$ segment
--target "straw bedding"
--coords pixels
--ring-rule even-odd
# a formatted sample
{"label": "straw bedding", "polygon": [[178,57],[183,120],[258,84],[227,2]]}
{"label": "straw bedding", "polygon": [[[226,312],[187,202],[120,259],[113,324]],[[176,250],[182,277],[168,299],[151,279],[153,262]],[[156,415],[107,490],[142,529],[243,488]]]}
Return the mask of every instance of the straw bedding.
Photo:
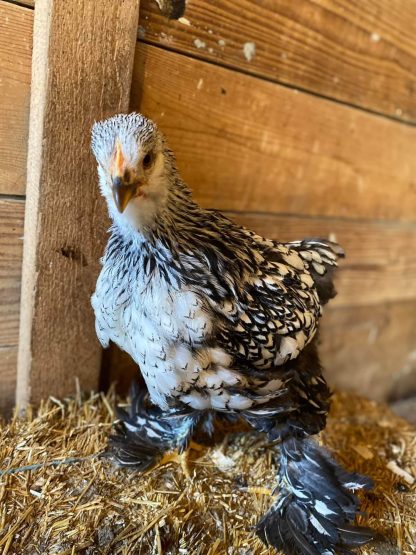
{"label": "straw bedding", "polygon": [[[80,396],[62,401],[52,398],[41,404],[39,410],[29,409],[25,416],[0,425],[0,555],[71,554],[147,554],[256,555],[272,553],[257,540],[251,529],[272,501],[268,490],[272,489],[276,470],[273,464],[273,451],[257,433],[231,433],[214,447],[195,446],[189,453],[190,478],[185,475],[182,466],[172,461],[143,475],[115,468],[109,460],[101,457],[114,418],[115,394],[93,394],[83,400]],[[321,439],[346,467],[372,476],[376,484],[374,491],[362,497],[365,514],[360,519],[383,533],[384,538],[361,552],[387,555],[416,553],[416,430],[384,407],[348,394],[336,394],[327,428]]]}

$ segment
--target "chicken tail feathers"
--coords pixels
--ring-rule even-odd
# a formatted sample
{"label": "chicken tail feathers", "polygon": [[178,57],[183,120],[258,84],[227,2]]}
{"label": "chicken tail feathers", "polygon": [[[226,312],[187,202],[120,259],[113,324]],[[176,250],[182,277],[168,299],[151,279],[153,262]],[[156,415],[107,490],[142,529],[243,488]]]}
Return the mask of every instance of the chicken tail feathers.
{"label": "chicken tail feathers", "polygon": [[306,239],[301,241],[297,241],[286,244],[287,247],[296,251],[302,259],[310,272],[315,283],[321,304],[325,304],[332,298],[336,296],[336,290],[334,284],[334,272],[338,265],[338,260],[346,255],[343,250],[337,243],[322,239]]}
{"label": "chicken tail feathers", "polygon": [[281,443],[281,458],[279,476],[280,493],[277,500],[257,525],[256,532],[265,544],[281,549],[287,555],[332,555],[336,553],[353,554],[351,550],[365,544],[373,539],[375,535],[371,529],[351,524],[359,508],[359,501],[351,490],[372,488],[372,481],[367,477],[348,472],[339,466],[326,451],[310,439],[299,439],[291,437]]}

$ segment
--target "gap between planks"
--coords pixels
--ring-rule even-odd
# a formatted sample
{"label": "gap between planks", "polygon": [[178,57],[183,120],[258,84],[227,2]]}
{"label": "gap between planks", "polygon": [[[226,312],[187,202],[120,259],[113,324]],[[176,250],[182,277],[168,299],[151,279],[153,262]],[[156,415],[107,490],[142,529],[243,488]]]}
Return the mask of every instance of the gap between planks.
{"label": "gap between planks", "polygon": [[27,8],[33,10],[35,7],[34,0],[30,1],[7,0],[1,0],[1,2],[12,4],[23,8]]}

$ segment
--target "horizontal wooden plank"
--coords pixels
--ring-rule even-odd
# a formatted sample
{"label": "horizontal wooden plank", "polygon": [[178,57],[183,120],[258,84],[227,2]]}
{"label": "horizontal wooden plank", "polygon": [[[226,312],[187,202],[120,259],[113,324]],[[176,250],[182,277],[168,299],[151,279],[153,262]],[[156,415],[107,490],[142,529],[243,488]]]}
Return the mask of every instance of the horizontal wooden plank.
{"label": "horizontal wooden plank", "polygon": [[342,0],[222,0],[211,1],[195,0],[187,3],[185,20],[169,21],[162,16],[154,0],[142,0],[139,35],[144,40],[287,84],[410,121],[416,121],[416,3],[405,0],[358,1]]}
{"label": "horizontal wooden plank", "polygon": [[[331,387],[354,392],[379,401],[387,401],[393,396],[398,399],[397,391],[403,398],[402,382],[407,384],[406,395],[416,394],[416,359],[415,355],[416,335],[416,301],[409,302],[381,303],[377,305],[356,307],[327,307],[322,320],[320,343],[320,353],[326,376]],[[138,367],[128,356],[113,344],[106,356],[105,381],[118,383],[118,388],[121,394],[127,393],[130,381],[138,379]]]}
{"label": "horizontal wooden plank", "polygon": [[337,279],[338,296],[330,303],[339,306],[369,305],[385,302],[405,300],[416,300],[416,224],[398,224],[387,222],[361,222],[335,219],[290,217],[277,215],[228,213],[227,215],[239,223],[258,232],[260,235],[281,241],[288,241],[312,237],[332,238],[342,245],[347,255],[341,266]]}
{"label": "horizontal wooden plank", "polygon": [[321,345],[321,356],[328,379],[332,386],[349,391],[353,391],[377,400],[389,400],[393,395],[396,399],[402,383],[406,382],[407,386],[406,395],[416,394],[416,358],[415,354],[416,336],[416,300],[411,302],[383,303],[374,306],[330,308],[325,312],[322,322]]}
{"label": "horizontal wooden plank", "polygon": [[205,205],[227,210],[254,211],[380,219],[416,220],[416,158],[413,153],[416,142],[416,128],[405,125],[303,93],[297,93],[284,87],[149,45],[137,45],[131,107],[153,118],[167,135],[171,147],[176,153],[183,176],[194,189],[197,199]]}
{"label": "horizontal wooden plank", "polygon": [[5,346],[16,346],[18,342],[19,312],[23,242],[24,200],[8,200],[0,197],[0,349]]}
{"label": "horizontal wooden plank", "polygon": [[30,93],[32,42],[33,10],[6,2],[0,0],[0,20],[1,24],[0,41],[0,186],[0,193],[17,195],[25,193],[26,179],[26,165]]}

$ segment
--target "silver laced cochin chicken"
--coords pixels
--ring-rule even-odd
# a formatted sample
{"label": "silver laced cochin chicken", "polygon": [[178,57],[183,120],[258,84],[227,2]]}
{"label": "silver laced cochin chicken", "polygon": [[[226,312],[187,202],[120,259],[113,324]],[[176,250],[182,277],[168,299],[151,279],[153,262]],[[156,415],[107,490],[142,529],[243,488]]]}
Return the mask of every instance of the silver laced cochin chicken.
{"label": "silver laced cochin chicken", "polygon": [[340,246],[325,240],[313,239],[284,244],[263,238],[234,223],[217,211],[203,209],[192,200],[191,192],[178,173],[174,156],[155,124],[138,113],[116,116],[93,125],[92,148],[98,163],[99,183],[113,222],[93,300],[97,334],[104,347],[112,341],[128,352],[139,366],[149,391],[135,395],[129,414],[123,412],[115,435],[111,440],[111,450],[118,463],[144,470],[157,462],[167,450],[185,450],[192,436],[211,431],[214,413],[226,419],[240,417],[279,445],[280,462],[277,486],[280,495],[256,527],[257,534],[267,544],[283,550],[287,554],[315,555],[344,553],[371,540],[372,531],[352,524],[359,506],[353,490],[371,487],[370,479],[344,470],[310,436],[324,429],[330,397],[316,350],[316,334],[323,305],[334,295],[333,272],[342,253]]}

